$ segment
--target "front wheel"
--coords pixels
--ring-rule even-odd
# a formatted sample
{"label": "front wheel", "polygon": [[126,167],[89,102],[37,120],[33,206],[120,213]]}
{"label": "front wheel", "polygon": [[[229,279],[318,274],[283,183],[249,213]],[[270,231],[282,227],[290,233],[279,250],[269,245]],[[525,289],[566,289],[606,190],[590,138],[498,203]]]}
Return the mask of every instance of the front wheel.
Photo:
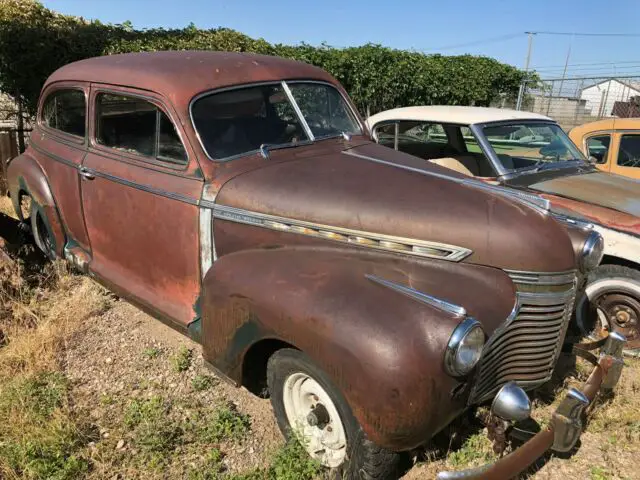
{"label": "front wheel", "polygon": [[625,354],[633,356],[640,356],[640,271],[631,268],[618,265],[601,265],[590,274],[583,296],[577,305],[576,314],[578,325],[583,333],[595,339],[601,338],[611,331],[615,331],[625,336],[627,340],[625,348]]}
{"label": "front wheel", "polygon": [[333,469],[337,478],[348,480],[397,480],[400,474],[400,455],[377,446],[367,439],[341,392],[336,388],[326,374],[319,368],[302,352],[292,349],[284,349],[275,353],[269,360],[267,370],[267,378],[271,401],[279,427],[285,437],[290,440],[293,435],[299,440],[311,457],[324,467]]}

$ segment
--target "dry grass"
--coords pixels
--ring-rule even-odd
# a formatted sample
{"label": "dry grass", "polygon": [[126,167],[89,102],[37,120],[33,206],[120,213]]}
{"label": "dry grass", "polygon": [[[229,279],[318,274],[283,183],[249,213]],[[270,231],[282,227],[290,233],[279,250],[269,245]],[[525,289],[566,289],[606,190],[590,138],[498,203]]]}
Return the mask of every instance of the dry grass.
{"label": "dry grass", "polygon": [[75,414],[70,404],[68,383],[63,371],[66,342],[88,317],[104,312],[109,307],[109,298],[104,290],[89,279],[72,274],[63,263],[46,264],[42,269],[27,267],[17,258],[12,261],[0,260],[0,419],[0,478],[75,478],[88,469],[88,462],[81,452],[91,432],[91,427]]}

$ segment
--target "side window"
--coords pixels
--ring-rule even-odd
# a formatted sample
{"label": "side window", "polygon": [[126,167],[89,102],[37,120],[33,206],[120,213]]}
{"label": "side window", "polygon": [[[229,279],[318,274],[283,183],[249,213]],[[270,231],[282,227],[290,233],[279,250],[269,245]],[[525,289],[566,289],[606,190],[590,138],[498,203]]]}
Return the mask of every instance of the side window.
{"label": "side window", "polygon": [[586,142],[588,156],[596,158],[598,164],[603,164],[607,163],[611,139],[610,135],[600,135],[598,136],[594,136],[587,139]]}
{"label": "side window", "polygon": [[618,157],[617,162],[619,166],[640,168],[640,135],[621,135]]}
{"label": "side window", "polygon": [[390,124],[387,124],[376,127],[375,131],[376,133],[377,143],[386,146],[390,148],[395,148],[395,130],[396,126],[395,122]]}
{"label": "side window", "polygon": [[53,91],[45,100],[42,109],[41,116],[41,120],[44,125],[50,128],[81,137],[85,137],[86,113],[86,105],[84,91],[68,89]]}
{"label": "side window", "polygon": [[126,152],[133,153],[155,158],[161,161],[173,164],[183,165],[187,163],[187,155],[175,128],[168,116],[154,104],[146,100],[135,97],[104,93],[100,93],[96,100],[96,139],[99,144]]}
{"label": "side window", "polygon": [[470,128],[466,126],[461,126],[460,131],[468,153],[483,153],[477,141]]}
{"label": "side window", "polygon": [[452,156],[461,153],[451,144],[446,132],[441,124],[428,123],[412,121],[400,121],[398,131],[398,150],[426,159],[432,159]]}

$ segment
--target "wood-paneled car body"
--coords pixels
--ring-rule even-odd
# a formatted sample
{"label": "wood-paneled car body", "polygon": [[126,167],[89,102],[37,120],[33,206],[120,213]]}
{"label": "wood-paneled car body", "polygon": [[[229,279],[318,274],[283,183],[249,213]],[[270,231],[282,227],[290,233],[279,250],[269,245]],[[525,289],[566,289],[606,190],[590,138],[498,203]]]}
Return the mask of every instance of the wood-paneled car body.
{"label": "wood-paneled car body", "polygon": [[400,108],[373,115],[367,121],[374,138],[381,144],[419,157],[433,164],[438,164],[477,180],[511,189],[515,193],[534,195],[546,202],[552,213],[565,221],[590,224],[605,237],[605,251],[602,263],[590,273],[588,283],[576,306],[576,318],[585,334],[600,337],[614,329],[628,338],[626,353],[640,356],[640,183],[633,179],[601,172],[584,157],[554,120],[538,114],[512,110],[474,107],[425,106]]}
{"label": "wood-paneled car body", "polygon": [[[527,416],[530,405],[525,391],[549,380],[566,332],[579,276],[601,256],[601,238],[596,232],[563,225],[534,203],[409,156],[374,144],[343,88],[328,73],[309,65],[273,57],[217,52],[164,52],[101,57],[70,64],[53,73],[43,88],[36,123],[27,151],[8,165],[10,193],[19,216],[31,225],[37,245],[51,257],[62,256],[119,294],[202,344],[204,359],[224,377],[259,393],[267,387],[282,432],[299,431],[310,454],[325,466],[341,470],[345,478],[397,478],[400,454],[423,444],[465,410],[489,401],[506,422]],[[621,370],[616,351],[621,339],[610,337],[585,397],[573,391],[565,402],[578,405],[568,413],[560,411],[555,424],[534,442],[539,450],[572,446],[581,430],[576,416],[600,386],[613,387]],[[506,475],[526,467],[532,454],[518,450],[488,469]],[[31,215],[26,219],[20,207],[23,199],[31,199]]]}

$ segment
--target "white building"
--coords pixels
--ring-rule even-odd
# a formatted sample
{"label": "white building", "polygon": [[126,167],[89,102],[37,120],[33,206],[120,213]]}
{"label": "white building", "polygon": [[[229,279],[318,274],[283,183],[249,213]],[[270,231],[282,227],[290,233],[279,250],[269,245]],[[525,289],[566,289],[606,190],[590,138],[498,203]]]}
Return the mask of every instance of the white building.
{"label": "white building", "polygon": [[636,81],[630,81],[626,79],[615,79],[611,78],[597,83],[584,88],[580,91],[580,99],[586,100],[586,110],[591,110],[591,115],[598,117],[605,117],[612,116],[613,107],[616,101],[628,102],[631,97],[640,96],[640,82]]}

